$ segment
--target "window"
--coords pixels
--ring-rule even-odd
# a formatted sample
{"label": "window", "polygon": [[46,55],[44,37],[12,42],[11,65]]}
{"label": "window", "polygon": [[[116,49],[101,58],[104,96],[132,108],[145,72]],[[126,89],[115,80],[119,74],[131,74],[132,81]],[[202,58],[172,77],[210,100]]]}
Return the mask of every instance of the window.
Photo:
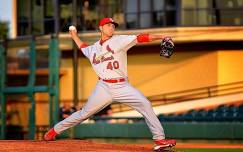
{"label": "window", "polygon": [[176,0],[166,0],[165,3],[166,1],[165,6],[165,22],[166,24],[164,25],[169,26],[175,26],[176,24],[176,6],[177,8],[176,4],[177,6]]}
{"label": "window", "polygon": [[60,19],[59,23],[60,21],[60,31],[63,32],[68,32],[68,28],[72,23],[72,14],[73,16],[72,1],[70,0],[66,0],[68,1],[61,0],[59,4]]}
{"label": "window", "polygon": [[30,19],[30,6],[29,6],[30,4],[30,0],[26,0],[25,4],[23,1],[24,0],[18,0],[17,3],[17,20],[18,24],[17,29],[17,34],[20,35],[26,35],[30,34],[30,25],[29,21]]}
{"label": "window", "polygon": [[[236,25],[243,25],[243,0],[77,0],[77,6],[75,6],[77,10],[77,27],[79,31],[93,31],[97,30],[100,19],[104,17],[113,17],[114,20],[119,23],[119,29],[151,28],[156,27],[183,26],[203,26]],[[54,33],[54,16],[53,0],[17,0],[17,35],[44,34]],[[59,0],[59,11],[60,21],[59,26],[60,32],[68,32],[68,27],[72,24],[73,16],[73,5],[72,0]]]}
{"label": "window", "polygon": [[140,14],[139,19],[140,17],[139,25],[140,23],[140,28],[148,28],[152,26],[152,19],[151,14],[152,16],[151,12],[152,12],[151,8],[152,10],[151,5],[151,1],[149,0],[140,0],[139,4],[140,6],[140,11],[139,16]]}
{"label": "window", "polygon": [[243,0],[216,0],[215,4],[217,17],[218,18],[217,23],[219,25],[242,25],[243,23],[243,15],[242,17],[243,11]]}
{"label": "window", "polygon": [[86,31],[93,31],[98,29],[99,20],[102,18],[107,17],[113,17],[116,22],[118,22],[120,26],[118,27],[124,27],[125,22],[124,18],[123,9],[123,4],[124,0],[101,0],[103,1],[97,0],[78,0],[77,3],[77,25],[79,30]]}
{"label": "window", "polygon": [[243,14],[243,0],[181,0],[181,25],[184,26],[193,26],[220,25],[242,25],[243,23],[243,16],[240,14]]}
{"label": "window", "polygon": [[157,0],[153,0],[153,11],[154,9],[153,16],[153,22],[155,26],[164,26],[166,24],[164,20],[165,20],[165,11],[164,13],[163,9],[165,6],[165,1]]}
{"label": "window", "polygon": [[31,5],[32,19],[32,29],[31,29],[33,34],[36,35],[36,34],[40,34],[44,33],[44,11],[43,7],[44,9],[43,1],[41,0],[33,0],[35,1],[31,3],[32,7]]}
{"label": "window", "polygon": [[126,8],[125,12],[126,10],[126,27],[129,28],[136,28],[138,25],[138,14],[137,16],[138,10],[138,0],[127,0],[126,3],[125,8]]}
{"label": "window", "polygon": [[171,26],[175,26],[176,24],[176,9],[177,5],[176,0],[133,0],[131,1],[127,0],[125,5],[126,9],[126,14],[127,28],[148,28],[152,27]]}
{"label": "window", "polygon": [[44,0],[44,34],[53,33],[54,33],[54,19],[53,15],[54,17],[53,12],[54,12],[53,9],[52,0]]}
{"label": "window", "polygon": [[28,35],[32,34],[36,35],[53,33],[54,31],[54,20],[53,15],[52,0],[18,0],[17,3],[17,30],[18,36],[23,35]]}
{"label": "window", "polygon": [[212,25],[214,22],[215,17],[213,13],[212,6],[212,0],[182,0],[181,3],[181,9],[182,7],[181,14],[181,25],[184,26],[191,26],[208,25]]}

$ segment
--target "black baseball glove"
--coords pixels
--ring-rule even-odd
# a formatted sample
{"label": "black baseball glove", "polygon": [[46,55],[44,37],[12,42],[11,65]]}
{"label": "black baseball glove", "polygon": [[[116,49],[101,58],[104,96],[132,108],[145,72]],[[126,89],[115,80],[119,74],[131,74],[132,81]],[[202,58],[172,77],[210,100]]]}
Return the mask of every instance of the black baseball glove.
{"label": "black baseball glove", "polygon": [[172,37],[166,37],[162,40],[161,45],[161,47],[160,56],[167,57],[165,58],[170,58],[171,54],[172,55],[174,51],[174,44],[171,38]]}

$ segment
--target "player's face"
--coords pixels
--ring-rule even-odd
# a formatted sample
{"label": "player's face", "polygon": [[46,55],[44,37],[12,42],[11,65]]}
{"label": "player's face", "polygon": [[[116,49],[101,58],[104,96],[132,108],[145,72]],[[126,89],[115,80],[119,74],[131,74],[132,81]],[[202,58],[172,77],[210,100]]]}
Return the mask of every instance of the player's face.
{"label": "player's face", "polygon": [[103,35],[105,35],[111,37],[114,33],[115,29],[115,25],[111,23],[110,23],[103,25],[100,29]]}

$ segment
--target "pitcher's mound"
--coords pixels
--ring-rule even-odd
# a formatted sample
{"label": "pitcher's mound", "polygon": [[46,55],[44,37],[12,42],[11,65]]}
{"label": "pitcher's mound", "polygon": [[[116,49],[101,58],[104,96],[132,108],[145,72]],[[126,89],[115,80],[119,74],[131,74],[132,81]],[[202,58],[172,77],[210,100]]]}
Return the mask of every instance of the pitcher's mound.
{"label": "pitcher's mound", "polygon": [[152,146],[150,147],[141,145],[117,144],[112,144],[98,143],[90,141],[82,140],[66,140],[48,141],[50,142],[42,141],[21,140],[4,140],[0,141],[0,151],[15,152],[93,152],[97,151],[100,152],[151,152],[152,150]]}

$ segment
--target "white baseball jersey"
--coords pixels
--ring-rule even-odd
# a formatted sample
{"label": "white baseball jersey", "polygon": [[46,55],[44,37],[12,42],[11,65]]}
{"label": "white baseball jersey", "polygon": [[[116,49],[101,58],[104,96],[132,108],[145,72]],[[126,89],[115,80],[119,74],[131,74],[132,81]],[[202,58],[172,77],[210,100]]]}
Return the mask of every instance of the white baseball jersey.
{"label": "white baseball jersey", "polygon": [[92,45],[81,49],[84,55],[89,59],[91,63],[93,68],[98,76],[102,79],[110,79],[123,78],[127,78],[127,50],[129,49],[137,43],[137,36],[135,35],[113,35],[113,36],[102,44],[100,44],[100,41],[98,41]]}

